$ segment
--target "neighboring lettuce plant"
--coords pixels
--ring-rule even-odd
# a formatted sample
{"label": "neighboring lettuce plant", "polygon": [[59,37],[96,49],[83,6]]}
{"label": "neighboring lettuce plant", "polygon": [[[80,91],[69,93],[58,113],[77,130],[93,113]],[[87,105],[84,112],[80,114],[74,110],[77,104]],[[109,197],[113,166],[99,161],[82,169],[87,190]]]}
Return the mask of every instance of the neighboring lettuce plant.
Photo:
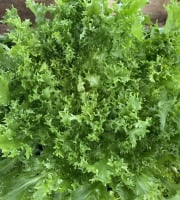
{"label": "neighboring lettuce plant", "polygon": [[6,42],[0,43],[0,181],[0,200],[7,200],[125,200],[180,200],[180,194],[180,62],[180,5],[173,0],[167,8],[169,15],[166,25],[163,29],[159,29],[157,25],[147,26],[140,9],[145,5],[146,0],[124,0],[110,8],[106,0],[56,0],[54,4],[47,7],[42,4],[37,4],[30,0],[26,0],[28,6],[36,16],[36,22],[33,26],[29,20],[21,21],[15,8],[7,11],[3,21],[13,29],[6,35]]}

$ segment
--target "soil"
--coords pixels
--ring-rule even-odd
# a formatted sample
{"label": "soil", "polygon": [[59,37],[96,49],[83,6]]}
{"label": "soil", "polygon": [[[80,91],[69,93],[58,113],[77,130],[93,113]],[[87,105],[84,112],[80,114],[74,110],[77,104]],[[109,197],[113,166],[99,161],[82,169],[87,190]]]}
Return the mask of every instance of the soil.
{"label": "soil", "polygon": [[159,22],[157,23],[161,26],[165,24],[167,17],[167,13],[164,7],[164,5],[168,4],[169,2],[169,0],[150,0],[149,4],[143,8],[143,13],[146,15],[150,15],[151,19],[152,22],[154,23]]}

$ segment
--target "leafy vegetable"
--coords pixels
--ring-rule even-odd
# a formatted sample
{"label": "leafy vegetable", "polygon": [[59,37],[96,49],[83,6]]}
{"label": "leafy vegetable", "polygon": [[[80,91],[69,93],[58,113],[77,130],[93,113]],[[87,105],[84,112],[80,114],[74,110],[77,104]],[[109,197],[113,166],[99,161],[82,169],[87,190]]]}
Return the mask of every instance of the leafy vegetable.
{"label": "leafy vegetable", "polygon": [[56,0],[54,4],[47,6],[27,0],[27,6],[34,12],[37,21],[33,27],[29,20],[21,21],[15,8],[7,11],[3,21],[13,29],[6,35],[6,39],[0,46],[0,155],[0,174],[1,178],[0,199],[16,200],[45,200],[49,199],[94,200],[119,199],[123,200],[136,199],[150,200],[165,199],[174,200],[179,199],[180,189],[179,180],[180,160],[179,156],[180,134],[180,25],[178,20],[180,5],[173,1],[167,9],[169,14],[167,23],[163,29],[150,25],[146,26],[141,10],[146,1],[142,0],[133,1],[125,0],[113,6],[113,11],[108,6],[108,2],[101,0]]}

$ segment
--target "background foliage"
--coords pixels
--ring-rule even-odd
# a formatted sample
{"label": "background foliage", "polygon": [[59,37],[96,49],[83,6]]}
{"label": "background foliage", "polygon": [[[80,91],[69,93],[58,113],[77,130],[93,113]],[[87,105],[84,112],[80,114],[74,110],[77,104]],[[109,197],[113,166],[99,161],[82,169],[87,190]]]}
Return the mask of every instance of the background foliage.
{"label": "background foliage", "polygon": [[[45,199],[98,200],[131,200],[161,200],[165,199],[176,200],[180,198],[180,178],[179,174],[180,166],[179,150],[180,128],[180,21],[179,4],[173,0],[167,9],[169,14],[167,22],[164,28],[159,29],[157,25],[152,25],[145,26],[146,21],[142,15],[140,8],[145,5],[146,0],[124,0],[110,9],[107,2],[102,0],[56,0],[56,3],[47,7],[42,4],[37,4],[30,0],[26,0],[28,6],[36,16],[36,22],[33,28],[29,20],[21,21],[15,8],[8,10],[3,20],[13,29],[4,38],[0,45],[0,174],[1,178],[0,189],[0,199],[16,200],[47,200]],[[48,12],[49,18],[45,18]]]}

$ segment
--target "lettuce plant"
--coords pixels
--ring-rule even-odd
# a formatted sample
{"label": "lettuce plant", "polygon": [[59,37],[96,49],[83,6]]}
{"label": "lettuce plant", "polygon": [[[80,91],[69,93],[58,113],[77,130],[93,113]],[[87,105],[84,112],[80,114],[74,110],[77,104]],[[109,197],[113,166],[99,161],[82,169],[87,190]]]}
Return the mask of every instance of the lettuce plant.
{"label": "lettuce plant", "polygon": [[175,0],[167,7],[168,17],[166,25],[161,29],[156,25],[146,25],[146,21],[141,13],[141,9],[145,4],[147,0],[124,0],[109,9],[107,0],[56,0],[54,4],[47,6],[28,0],[25,2],[37,19],[33,26],[29,20],[21,21],[15,8],[8,10],[4,18],[4,23],[8,24],[11,30],[6,36],[6,40],[0,44],[0,172],[1,179],[0,186],[0,200],[19,200],[96,200],[159,200],[175,200],[180,199],[180,159],[179,155],[180,139],[180,10],[180,6]]}

